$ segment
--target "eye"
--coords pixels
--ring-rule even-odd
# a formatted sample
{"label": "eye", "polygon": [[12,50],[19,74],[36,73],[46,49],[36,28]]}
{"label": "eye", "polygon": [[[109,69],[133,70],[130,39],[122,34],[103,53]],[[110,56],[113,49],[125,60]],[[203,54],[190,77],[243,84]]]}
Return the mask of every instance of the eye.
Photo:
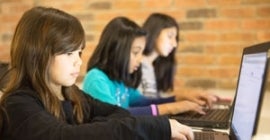
{"label": "eye", "polygon": [[82,54],[82,51],[80,51],[79,54],[80,58]]}
{"label": "eye", "polygon": [[69,52],[65,54],[69,55],[68,56],[72,55],[72,52]]}
{"label": "eye", "polygon": [[139,50],[135,50],[131,52],[135,55],[137,55],[141,52]]}

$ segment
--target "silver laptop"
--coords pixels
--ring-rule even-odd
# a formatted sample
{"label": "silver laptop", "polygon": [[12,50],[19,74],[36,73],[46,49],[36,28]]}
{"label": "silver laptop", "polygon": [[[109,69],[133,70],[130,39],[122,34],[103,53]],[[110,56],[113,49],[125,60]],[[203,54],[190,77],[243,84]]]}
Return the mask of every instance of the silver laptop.
{"label": "silver laptop", "polygon": [[232,118],[230,123],[230,127],[228,133],[211,130],[203,130],[195,133],[195,140],[198,139],[203,140],[205,137],[207,140],[211,139],[226,140],[232,139],[231,140],[237,139],[238,140],[251,140],[252,136],[256,133],[258,121],[260,113],[262,102],[264,90],[264,86],[266,82],[267,76],[268,67],[270,42],[259,44],[248,47],[243,50],[242,61],[240,69],[238,81],[238,85],[236,91],[236,93],[233,104],[234,108],[232,110]]}

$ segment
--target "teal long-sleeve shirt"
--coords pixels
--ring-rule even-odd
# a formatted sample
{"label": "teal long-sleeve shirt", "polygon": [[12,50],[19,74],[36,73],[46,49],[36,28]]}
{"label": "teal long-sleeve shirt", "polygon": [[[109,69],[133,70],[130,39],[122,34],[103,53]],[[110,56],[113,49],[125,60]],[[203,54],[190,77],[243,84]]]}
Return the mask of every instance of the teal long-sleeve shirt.
{"label": "teal long-sleeve shirt", "polygon": [[122,107],[129,110],[132,114],[137,115],[153,115],[153,108],[149,106],[152,104],[156,104],[161,103],[170,102],[174,101],[174,97],[163,99],[151,99],[144,96],[137,90],[133,88],[127,87],[124,83],[115,81],[110,79],[104,72],[97,68],[94,68],[87,72],[87,73],[84,78],[83,82],[83,86],[82,89],[88,94],[95,98],[108,103]]}

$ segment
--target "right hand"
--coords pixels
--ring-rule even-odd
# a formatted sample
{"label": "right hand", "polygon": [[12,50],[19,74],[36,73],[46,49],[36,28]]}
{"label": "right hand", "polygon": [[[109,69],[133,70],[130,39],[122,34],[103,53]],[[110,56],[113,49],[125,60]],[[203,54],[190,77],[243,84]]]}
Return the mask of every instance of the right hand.
{"label": "right hand", "polygon": [[173,119],[169,119],[169,121],[171,129],[171,136],[172,140],[192,140],[194,139],[194,135],[191,128],[187,126],[180,123]]}
{"label": "right hand", "polygon": [[206,114],[204,110],[204,107],[194,102],[186,100],[182,101],[178,101],[170,103],[162,104],[158,105],[159,113],[162,115],[170,114],[173,115],[186,112],[191,111],[196,112],[200,114]]}
{"label": "right hand", "polygon": [[212,93],[202,90],[194,90],[187,92],[183,92],[179,94],[175,94],[176,98],[176,100],[189,100],[198,104],[202,106],[208,106],[206,107],[211,108],[213,103],[217,102],[220,98],[220,97]]}

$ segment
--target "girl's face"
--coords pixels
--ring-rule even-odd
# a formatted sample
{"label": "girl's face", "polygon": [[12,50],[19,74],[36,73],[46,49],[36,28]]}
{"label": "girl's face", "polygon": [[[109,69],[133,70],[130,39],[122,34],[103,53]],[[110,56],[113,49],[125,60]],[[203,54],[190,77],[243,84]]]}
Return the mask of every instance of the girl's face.
{"label": "girl's face", "polygon": [[129,73],[131,74],[137,70],[140,65],[143,55],[143,51],[145,47],[146,41],[146,37],[142,36],[143,37],[139,37],[135,38],[133,42],[131,47],[130,58],[129,69]]}
{"label": "girl's face", "polygon": [[80,71],[80,67],[82,63],[81,56],[80,58],[82,50],[80,49],[78,50],[77,50],[63,54],[57,55],[53,58],[51,65],[50,63],[49,72],[49,81],[51,86],[53,87],[70,86],[74,84],[76,80],[76,79],[79,75]]}
{"label": "girl's face", "polygon": [[156,50],[160,56],[167,57],[172,51],[176,46],[177,48],[177,42],[176,38],[177,34],[177,28],[175,27],[171,27],[169,28],[165,28],[162,30],[161,31],[158,37],[157,36],[156,45]]}

